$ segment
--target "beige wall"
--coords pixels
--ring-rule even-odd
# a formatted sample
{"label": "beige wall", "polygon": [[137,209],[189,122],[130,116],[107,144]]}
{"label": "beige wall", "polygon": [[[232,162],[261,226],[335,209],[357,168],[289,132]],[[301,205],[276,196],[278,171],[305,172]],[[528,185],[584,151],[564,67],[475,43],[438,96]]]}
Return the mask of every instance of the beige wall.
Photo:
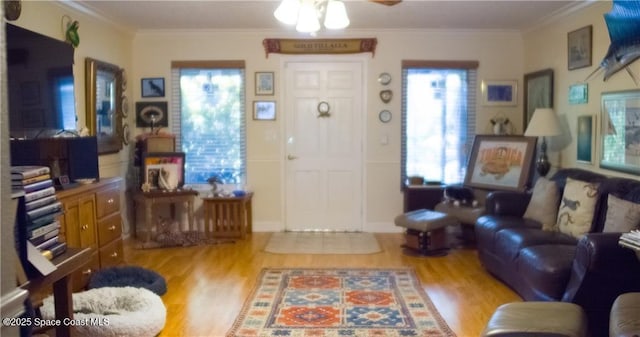
{"label": "beige wall", "polygon": [[[588,80],[588,104],[570,105],[567,98],[570,85],[584,81],[598,66],[606,53],[610,43],[608,31],[602,14],[611,10],[611,1],[598,1],[581,11],[559,21],[529,32],[524,35],[525,52],[524,67],[525,73],[547,68],[553,68],[555,84],[554,91],[554,106],[564,128],[564,134],[558,137],[554,137],[549,141],[550,159],[555,166],[564,167],[578,167],[603,173],[609,175],[626,176],[620,173],[599,168],[599,129],[595,139],[596,154],[593,160],[594,164],[586,164],[576,161],[576,131],[577,117],[583,115],[591,115],[596,117],[595,121],[599,126],[600,104],[601,94],[604,92],[639,89],[624,69],[611,77],[607,82],[603,82],[603,72]],[[593,41],[592,66],[569,71],[567,61],[567,33],[589,25],[593,25]],[[640,62],[635,62],[629,67],[635,74],[640,74]]]}
{"label": "beige wall", "polygon": [[[358,56],[365,59],[366,115],[364,179],[366,183],[365,218],[364,231],[397,231],[391,221],[402,209],[402,196],[399,190],[400,164],[400,68],[402,59],[479,60],[477,96],[480,102],[480,81],[485,80],[518,80],[518,106],[497,108],[478,105],[478,133],[489,133],[489,119],[499,113],[508,116],[516,127],[513,133],[522,133],[522,78],[524,73],[550,67],[554,69],[556,77],[555,104],[559,113],[568,116],[568,129],[574,134],[576,114],[597,113],[599,109],[599,95],[601,91],[633,88],[631,80],[624,74],[615,75],[607,84],[598,79],[590,81],[590,101],[588,105],[569,106],[566,99],[569,84],[582,80],[594,68],[566,71],[566,33],[589,24],[594,24],[594,65],[608,48],[608,38],[601,14],[609,9],[607,3],[598,3],[586,9],[523,35],[515,32],[427,31],[400,30],[386,31],[355,31],[334,37],[376,37],[379,45],[374,56],[369,54]],[[172,60],[211,60],[244,59],[247,67],[248,183],[255,192],[254,207],[254,230],[282,230],[284,217],[283,190],[283,116],[270,123],[252,121],[250,107],[254,97],[254,71],[274,71],[276,76],[276,101],[282,100],[281,67],[287,56],[272,54],[266,59],[261,42],[266,37],[301,37],[290,32],[262,31],[145,31],[132,34],[112,24],[67,7],[50,2],[23,2],[23,15],[15,24],[62,39],[61,22],[63,14],[80,21],[81,44],[76,51],[76,96],[80,123],[84,125],[84,57],[91,57],[119,65],[127,70],[129,110],[134,112],[135,102],[143,100],[140,95],[140,79],[146,77],[164,77],[168,87],[170,82],[170,64]],[[128,169],[130,158],[130,147],[117,154],[100,157],[101,176],[125,176],[132,182],[132,170]],[[394,77],[390,87],[396,95],[389,105],[385,106],[378,97],[381,86],[376,82],[380,72],[388,72]],[[552,155],[552,161],[563,166],[575,166],[575,143],[571,142]],[[377,113],[385,107],[394,113],[391,123],[383,124],[377,120]],[[127,121],[131,127],[135,126],[135,113],[130,113]],[[381,138],[388,138],[388,145],[381,144]],[[279,105],[278,114],[285,110]],[[552,150],[559,146],[553,141]],[[144,130],[134,130],[136,135]],[[320,56],[328,59],[334,56]]]}
{"label": "beige wall", "polygon": [[[401,59],[462,60],[479,60],[479,79],[519,79],[522,72],[523,48],[520,34],[509,32],[496,32],[388,31],[382,32],[362,31],[349,33],[353,37],[374,37],[379,40],[374,57],[369,54],[358,56],[365,60],[366,123],[365,158],[363,177],[366,183],[365,220],[364,231],[397,231],[392,219],[402,211],[402,196],[399,189],[400,175],[400,114],[401,104],[400,93]],[[282,63],[291,56],[272,54],[266,59],[262,43],[263,39],[269,37],[300,37],[279,32],[215,31],[147,31],[136,35],[133,51],[133,71],[132,78],[135,82],[144,77],[161,77],[170,78],[170,64],[172,60],[215,60],[242,59],[246,61],[247,73],[247,96],[248,184],[254,191],[254,231],[279,230],[284,229],[283,158],[284,110],[280,105],[276,122],[254,122],[251,117],[251,101],[265,98],[254,96],[254,71],[275,71],[275,101],[282,101]],[[487,129],[488,121],[495,113],[501,112],[513,119],[515,125],[520,125],[521,107],[496,108],[479,107],[478,131],[483,132]],[[393,78],[390,87],[396,95],[389,105],[382,104],[378,94],[382,87],[376,80],[380,72],[389,72]],[[377,113],[385,107],[390,108],[394,117],[389,124],[379,123]],[[139,85],[133,88],[134,101],[141,101]],[[337,58],[341,56],[315,56],[319,60]],[[380,143],[384,136],[390,140],[386,145]]]}

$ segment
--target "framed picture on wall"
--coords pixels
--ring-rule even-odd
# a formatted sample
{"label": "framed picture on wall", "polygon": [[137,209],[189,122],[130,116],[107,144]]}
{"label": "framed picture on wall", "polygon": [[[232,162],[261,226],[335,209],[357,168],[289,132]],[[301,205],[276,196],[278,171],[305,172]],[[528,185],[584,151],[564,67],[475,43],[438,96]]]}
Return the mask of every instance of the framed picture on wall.
{"label": "framed picture on wall", "polygon": [[599,151],[600,155],[600,167],[627,173],[636,174],[640,174],[640,90],[627,90],[629,91],[609,92],[602,93],[601,99],[600,134],[601,150]]}
{"label": "framed picture on wall", "polygon": [[141,97],[165,97],[165,87],[164,78],[143,78],[141,81]]}
{"label": "framed picture on wall", "polygon": [[589,115],[585,115],[577,117],[577,161],[579,162],[591,164],[593,163],[593,151],[594,147],[593,145],[594,133],[595,129],[593,123],[593,116]]}
{"label": "framed picture on wall", "polygon": [[592,26],[589,25],[568,33],[568,69],[570,70],[582,68],[591,66],[592,62]]}
{"label": "framed picture on wall", "polygon": [[513,106],[517,105],[517,80],[483,80],[481,85],[482,97],[482,104],[486,106]]}
{"label": "framed picture on wall", "polygon": [[274,72],[255,72],[255,95],[274,95]]}
{"label": "framed picture on wall", "polygon": [[253,110],[253,120],[276,120],[276,101],[254,101],[253,104],[254,105]]}
{"label": "framed picture on wall", "polygon": [[528,124],[531,119],[536,108],[553,108],[554,73],[552,69],[546,69],[525,74],[524,79],[524,103],[523,130],[526,130]]}

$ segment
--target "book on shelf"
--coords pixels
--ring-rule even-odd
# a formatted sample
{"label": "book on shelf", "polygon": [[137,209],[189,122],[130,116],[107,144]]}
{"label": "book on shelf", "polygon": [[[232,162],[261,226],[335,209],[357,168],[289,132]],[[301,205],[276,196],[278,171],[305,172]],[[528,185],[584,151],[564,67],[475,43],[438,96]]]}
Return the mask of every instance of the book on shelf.
{"label": "book on shelf", "polygon": [[34,177],[46,174],[50,174],[50,170],[48,166],[28,165],[22,166],[12,166],[11,168],[12,180],[16,179],[25,179]]}
{"label": "book on shelf", "polygon": [[49,204],[32,210],[26,212],[27,216],[27,219],[30,220],[36,219],[48,214],[52,213],[56,213],[62,211],[62,205],[59,201],[55,201],[55,202]]}
{"label": "book on shelf", "polygon": [[29,193],[25,193],[24,198],[25,202],[29,202],[42,198],[53,195],[55,195],[56,189],[55,191],[55,187],[51,186],[41,190],[36,191]]}
{"label": "book on shelf", "polygon": [[61,255],[67,250],[67,246],[66,242],[57,242],[57,243],[47,249],[41,251],[42,255],[48,259],[49,260],[51,260],[56,257]]}
{"label": "book on shelf", "polygon": [[53,186],[53,181],[50,179],[46,180],[45,180],[23,186],[25,193],[29,193],[37,191]]}
{"label": "book on shelf", "polygon": [[50,174],[42,174],[44,175],[39,175],[34,177],[28,178],[23,179],[17,178],[12,179],[12,186],[16,187],[20,187],[34,183],[42,181],[51,179],[51,178]]}
{"label": "book on shelf", "polygon": [[37,199],[33,201],[25,203],[25,210],[28,211],[34,210],[34,209],[51,204],[57,201],[57,197],[55,195],[51,195],[43,198]]}
{"label": "book on shelf", "polygon": [[55,244],[59,242],[59,236],[56,235],[55,237],[49,239],[44,241],[37,245],[35,245],[36,248],[41,251],[47,249],[48,249],[54,245]]}
{"label": "book on shelf", "polygon": [[29,239],[34,245],[38,245],[59,235],[59,228],[56,228],[49,232],[48,232],[36,237],[33,237]]}
{"label": "book on shelf", "polygon": [[28,221],[27,222],[27,233],[34,230],[35,229],[43,226],[48,225],[56,221],[57,217],[63,213],[60,212],[57,212],[53,213],[47,214],[35,219]]}
{"label": "book on shelf", "polygon": [[32,238],[40,236],[44,234],[60,228],[60,222],[56,220],[55,220],[50,223],[39,227],[33,228],[27,231],[28,238]]}

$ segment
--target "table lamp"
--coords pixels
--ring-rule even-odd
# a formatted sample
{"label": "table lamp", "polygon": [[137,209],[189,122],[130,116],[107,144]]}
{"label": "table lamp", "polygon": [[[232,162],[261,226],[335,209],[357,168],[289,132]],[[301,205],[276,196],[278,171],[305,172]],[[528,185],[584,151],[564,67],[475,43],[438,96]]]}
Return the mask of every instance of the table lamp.
{"label": "table lamp", "polygon": [[542,137],[542,142],[540,146],[540,152],[538,160],[536,162],[536,170],[543,178],[550,170],[550,164],[546,153],[547,147],[545,137],[559,135],[561,131],[557,117],[553,109],[547,108],[537,108],[534,112],[532,117],[524,134],[526,136],[531,136]]}

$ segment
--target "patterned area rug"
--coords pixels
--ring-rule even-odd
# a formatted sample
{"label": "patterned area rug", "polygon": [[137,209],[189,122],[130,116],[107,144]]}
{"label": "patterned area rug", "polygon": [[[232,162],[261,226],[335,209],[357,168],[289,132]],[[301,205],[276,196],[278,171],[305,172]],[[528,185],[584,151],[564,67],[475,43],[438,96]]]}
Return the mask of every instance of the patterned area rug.
{"label": "patterned area rug", "polygon": [[380,252],[381,249],[373,233],[315,232],[278,232],[272,234],[265,248],[265,252],[283,254],[371,254]]}
{"label": "patterned area rug", "polygon": [[269,268],[262,270],[258,283],[226,337],[259,337],[278,336],[301,337],[361,337],[439,336],[455,336],[422,289],[414,271],[410,269],[273,269]]}

